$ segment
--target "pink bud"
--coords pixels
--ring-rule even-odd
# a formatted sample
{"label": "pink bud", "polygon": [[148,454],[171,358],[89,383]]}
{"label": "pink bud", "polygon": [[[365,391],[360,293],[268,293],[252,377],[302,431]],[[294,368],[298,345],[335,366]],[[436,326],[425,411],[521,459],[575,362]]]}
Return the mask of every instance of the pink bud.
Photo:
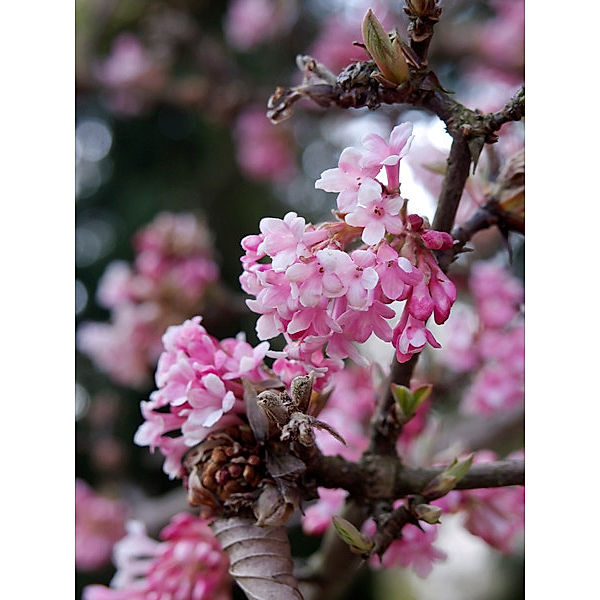
{"label": "pink bud", "polygon": [[419,231],[422,227],[424,222],[422,217],[416,214],[412,214],[407,216],[407,221],[409,228],[413,231]]}
{"label": "pink bud", "polygon": [[453,248],[453,239],[451,235],[447,233],[434,230],[429,230],[421,234],[421,237],[427,248],[433,250],[442,249],[444,250]]}

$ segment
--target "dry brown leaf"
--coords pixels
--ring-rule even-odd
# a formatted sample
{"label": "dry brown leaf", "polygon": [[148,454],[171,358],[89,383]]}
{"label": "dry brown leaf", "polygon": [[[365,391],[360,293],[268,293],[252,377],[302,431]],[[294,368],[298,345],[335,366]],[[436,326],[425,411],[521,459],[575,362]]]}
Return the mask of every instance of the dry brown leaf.
{"label": "dry brown leaf", "polygon": [[303,600],[297,581],[293,574],[293,564],[286,527],[258,527],[254,519],[241,517],[219,518],[212,523],[211,527],[222,547],[228,554],[230,561],[229,572],[250,600]]}

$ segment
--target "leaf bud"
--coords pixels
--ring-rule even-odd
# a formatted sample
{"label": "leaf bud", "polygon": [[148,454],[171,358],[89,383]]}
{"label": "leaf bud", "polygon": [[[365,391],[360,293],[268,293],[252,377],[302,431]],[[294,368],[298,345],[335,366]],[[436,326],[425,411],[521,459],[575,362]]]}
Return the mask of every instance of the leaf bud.
{"label": "leaf bud", "polygon": [[403,54],[401,44],[397,36],[392,40],[379,21],[371,9],[369,9],[364,17],[362,25],[362,32],[364,43],[369,53],[384,77],[390,82],[396,84],[400,84],[404,82],[408,79],[408,67]]}
{"label": "leaf bud", "polygon": [[435,524],[439,523],[439,519],[442,513],[442,509],[440,507],[427,504],[419,504],[414,507],[413,511],[415,515],[418,519],[426,522],[430,524]]}
{"label": "leaf bud", "polygon": [[406,424],[415,414],[417,410],[427,399],[431,395],[432,385],[423,385],[413,392],[408,388],[404,386],[395,384],[391,384],[391,388],[393,396],[396,402],[395,410],[397,419],[400,424]]}
{"label": "leaf bud", "polygon": [[360,532],[352,523],[341,517],[333,515],[332,520],[335,530],[338,535],[349,547],[352,552],[364,555],[369,553],[375,545],[373,541],[368,537],[360,533]]}
{"label": "leaf bud", "polygon": [[454,460],[452,464],[448,466],[445,470],[430,481],[422,493],[422,495],[431,500],[444,496],[455,487],[459,480],[465,476],[471,466],[473,459],[473,453],[468,458],[462,461]]}

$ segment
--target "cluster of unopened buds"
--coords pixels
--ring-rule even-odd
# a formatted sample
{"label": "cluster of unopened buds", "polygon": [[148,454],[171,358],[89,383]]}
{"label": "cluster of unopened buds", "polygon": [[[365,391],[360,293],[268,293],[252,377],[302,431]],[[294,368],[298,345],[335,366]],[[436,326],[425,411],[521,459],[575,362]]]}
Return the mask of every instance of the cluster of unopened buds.
{"label": "cluster of unopened buds", "polygon": [[[399,166],[412,141],[412,124],[404,123],[394,128],[388,141],[375,134],[369,134],[362,140],[363,148],[347,148],[342,153],[337,168],[326,170],[315,184],[317,188],[338,193],[336,221],[312,225],[292,211],[282,219],[265,218],[260,221],[260,234],[248,236],[241,241],[246,254],[242,257],[244,272],[240,278],[242,289],[255,298],[247,301],[249,308],[260,315],[256,327],[259,338],[265,340],[283,334],[287,343],[283,353],[273,356],[299,362],[319,371],[340,369],[344,358],[349,357],[359,364],[366,364],[354,344],[365,342],[373,333],[382,340],[394,343],[398,362],[406,362],[428,344],[434,347],[440,346],[425,324],[432,314],[437,324],[445,323],[456,297],[456,288],[438,265],[433,251],[452,248],[453,240],[449,234],[431,229],[425,218],[407,212],[407,201],[400,196]],[[396,301],[406,301],[400,317],[393,329],[389,321],[397,314],[390,304]]]}

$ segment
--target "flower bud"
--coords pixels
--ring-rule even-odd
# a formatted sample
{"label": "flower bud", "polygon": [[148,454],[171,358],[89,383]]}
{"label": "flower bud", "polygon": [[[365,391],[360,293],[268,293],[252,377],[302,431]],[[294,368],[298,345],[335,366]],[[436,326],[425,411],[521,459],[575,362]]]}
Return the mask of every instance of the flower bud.
{"label": "flower bud", "polygon": [[407,222],[410,229],[415,232],[420,231],[424,223],[423,218],[416,214],[411,214],[407,216]]}
{"label": "flower bud", "polygon": [[385,30],[370,8],[364,18],[362,25],[362,31],[364,43],[369,53],[372,57],[383,76],[389,81],[396,84],[400,84],[408,79],[408,67],[403,55],[401,45],[397,37],[392,41],[389,35]]}
{"label": "flower bud", "polygon": [[451,235],[445,232],[433,230],[427,230],[420,235],[422,239],[428,249],[438,250],[439,249],[446,250],[452,248],[454,241]]}

